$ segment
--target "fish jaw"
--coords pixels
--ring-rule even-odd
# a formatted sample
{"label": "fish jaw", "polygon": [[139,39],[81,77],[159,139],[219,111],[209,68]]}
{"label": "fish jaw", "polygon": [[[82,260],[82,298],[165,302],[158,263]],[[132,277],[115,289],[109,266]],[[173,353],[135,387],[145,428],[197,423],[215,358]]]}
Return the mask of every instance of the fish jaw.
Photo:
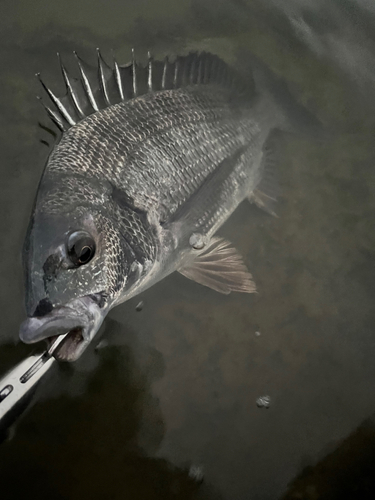
{"label": "fish jaw", "polygon": [[108,308],[101,308],[91,296],[85,296],[80,298],[72,300],[63,306],[58,306],[49,313],[40,317],[29,317],[21,324],[19,335],[21,340],[28,344],[35,343],[45,339],[50,343],[58,336],[68,332],[68,334],[55,351],[54,354],[55,358],[62,361],[76,361],[81,355],[91,342],[99,329],[108,311]]}

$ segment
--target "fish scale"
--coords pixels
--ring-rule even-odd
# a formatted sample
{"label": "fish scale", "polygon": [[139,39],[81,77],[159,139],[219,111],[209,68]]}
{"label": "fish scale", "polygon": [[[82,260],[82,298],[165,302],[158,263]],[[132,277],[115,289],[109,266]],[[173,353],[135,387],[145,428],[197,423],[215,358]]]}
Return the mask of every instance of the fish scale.
{"label": "fish scale", "polygon": [[[148,210],[156,197],[161,205],[170,210],[162,218],[172,214],[194,191],[205,174],[215,167],[222,157],[218,156],[212,163],[203,148],[209,144],[211,154],[216,143],[224,143],[228,148],[223,154],[230,154],[228,135],[238,138],[238,126],[230,116],[229,110],[218,106],[216,113],[211,109],[206,113],[201,109],[206,101],[204,93],[201,104],[194,91],[193,99],[187,91],[181,92],[176,96],[170,93],[164,96],[164,102],[161,95],[148,96],[149,103],[154,98],[157,104],[147,108],[148,114],[142,115],[139,110],[129,123],[129,104],[133,113],[137,107],[133,101],[126,102],[104,110],[99,124],[95,114],[87,118],[95,122],[92,128],[90,123],[84,124],[89,139],[82,144],[82,132],[77,133],[77,139],[72,141],[69,135],[74,133],[76,127],[67,132],[67,137],[62,139],[55,154],[50,158],[50,173],[55,169],[66,171],[69,175],[73,164],[65,160],[73,154],[79,161],[82,169],[90,175],[107,178],[113,182],[114,174],[117,186],[127,190],[137,205]],[[164,186],[160,181],[160,176],[163,171],[175,183],[177,175],[187,173],[190,182],[185,184],[187,192],[182,198],[172,200],[168,208],[169,191],[162,191]],[[202,162],[180,161],[181,150],[188,150],[192,156],[199,146]],[[191,139],[191,124],[206,139],[197,145]],[[135,151],[139,151],[141,155],[149,158],[146,172],[140,170],[141,163],[138,157],[134,158]],[[156,137],[162,137],[162,142],[174,145],[178,144],[178,149],[173,153],[171,148],[160,148],[156,142]],[[163,166],[153,164],[153,159],[160,150],[167,161]],[[168,127],[163,124],[163,116],[169,117]],[[115,141],[113,131],[116,126],[116,135],[122,140]],[[132,126],[132,136],[130,141],[127,129]],[[144,109],[145,103],[140,99],[140,109]],[[153,192],[153,200],[148,200],[149,192]],[[223,99],[221,95],[217,102],[221,105]],[[65,154],[65,149],[69,149],[69,156]],[[156,112],[156,119],[151,112]],[[137,120],[138,113],[142,118]],[[223,137],[223,127],[226,133]]]}

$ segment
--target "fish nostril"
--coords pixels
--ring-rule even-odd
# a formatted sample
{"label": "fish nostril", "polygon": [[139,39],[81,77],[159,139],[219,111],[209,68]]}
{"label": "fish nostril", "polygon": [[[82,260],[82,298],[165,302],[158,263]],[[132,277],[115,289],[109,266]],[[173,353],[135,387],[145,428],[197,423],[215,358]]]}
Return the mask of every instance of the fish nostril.
{"label": "fish nostril", "polygon": [[46,298],[40,300],[34,312],[33,317],[41,317],[47,314],[53,310],[53,306],[51,302]]}
{"label": "fish nostril", "polygon": [[43,271],[46,279],[50,280],[52,277],[56,277],[56,275],[61,265],[61,258],[60,256],[56,254],[51,254],[46,260],[43,265]]}

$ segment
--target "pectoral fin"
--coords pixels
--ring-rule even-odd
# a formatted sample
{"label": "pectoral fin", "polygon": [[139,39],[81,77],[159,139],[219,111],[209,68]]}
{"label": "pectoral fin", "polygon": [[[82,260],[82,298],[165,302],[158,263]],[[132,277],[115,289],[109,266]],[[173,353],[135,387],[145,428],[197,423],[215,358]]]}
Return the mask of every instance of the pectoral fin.
{"label": "pectoral fin", "polygon": [[187,266],[178,270],[181,274],[190,279],[219,292],[224,294],[228,294],[233,291],[238,292],[251,293],[256,292],[256,287],[251,275],[245,265],[242,258],[234,247],[227,240],[217,237],[212,239],[205,249],[197,255],[195,259]]}

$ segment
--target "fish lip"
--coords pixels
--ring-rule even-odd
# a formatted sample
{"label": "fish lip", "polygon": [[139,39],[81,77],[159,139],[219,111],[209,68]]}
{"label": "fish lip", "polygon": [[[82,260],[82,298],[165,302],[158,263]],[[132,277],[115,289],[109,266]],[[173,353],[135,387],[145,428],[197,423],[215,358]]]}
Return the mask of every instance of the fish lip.
{"label": "fish lip", "polygon": [[21,324],[20,329],[19,336],[22,341],[26,343],[35,343],[47,339],[51,344],[51,338],[68,333],[67,337],[63,340],[54,353],[55,358],[60,360],[73,361],[79,358],[82,353],[90,343],[93,338],[99,329],[106,314],[106,308],[101,308],[93,298],[89,296],[85,296],[80,298],[72,300],[63,306],[57,306],[49,313],[40,317],[29,317]]}

